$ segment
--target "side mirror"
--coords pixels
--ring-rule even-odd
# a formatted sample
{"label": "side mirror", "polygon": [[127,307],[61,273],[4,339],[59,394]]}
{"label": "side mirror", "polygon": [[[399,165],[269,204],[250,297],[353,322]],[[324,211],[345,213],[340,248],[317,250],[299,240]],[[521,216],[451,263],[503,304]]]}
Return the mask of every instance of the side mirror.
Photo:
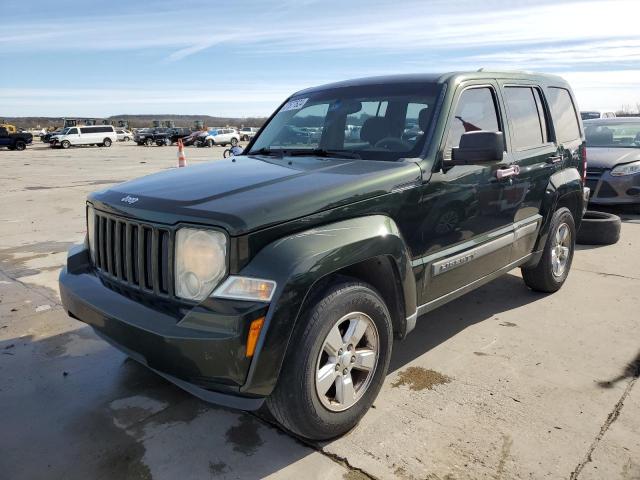
{"label": "side mirror", "polygon": [[503,132],[485,131],[473,131],[464,133],[461,137],[459,147],[452,148],[452,157],[453,163],[462,165],[480,163],[494,162],[503,160],[504,144]]}

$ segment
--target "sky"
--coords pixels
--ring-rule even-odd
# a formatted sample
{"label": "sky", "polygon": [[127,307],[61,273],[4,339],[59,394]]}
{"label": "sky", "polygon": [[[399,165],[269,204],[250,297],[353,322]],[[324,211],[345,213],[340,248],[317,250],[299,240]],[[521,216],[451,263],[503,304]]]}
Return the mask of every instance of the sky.
{"label": "sky", "polygon": [[516,69],[560,74],[572,84],[581,109],[619,110],[624,104],[635,110],[640,103],[640,0],[571,1],[441,0],[426,1],[332,0],[134,1],[2,0],[0,28],[0,116],[73,116],[103,117],[120,114],[199,114],[240,117],[269,115],[288,95],[303,88],[341,80],[375,75],[484,69]]}

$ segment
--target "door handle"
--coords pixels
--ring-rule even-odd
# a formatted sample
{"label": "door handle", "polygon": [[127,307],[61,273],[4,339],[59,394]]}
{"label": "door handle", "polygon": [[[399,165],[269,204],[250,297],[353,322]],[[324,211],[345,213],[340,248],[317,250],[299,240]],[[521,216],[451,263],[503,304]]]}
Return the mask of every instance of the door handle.
{"label": "door handle", "polygon": [[551,164],[555,164],[560,162],[561,160],[562,162],[563,156],[561,155],[554,155],[556,156],[551,156],[547,158],[547,163]]}
{"label": "door handle", "polygon": [[509,165],[511,166],[501,168],[496,171],[496,176],[498,180],[502,180],[501,179],[513,177],[519,175],[520,171],[520,167],[517,165]]}

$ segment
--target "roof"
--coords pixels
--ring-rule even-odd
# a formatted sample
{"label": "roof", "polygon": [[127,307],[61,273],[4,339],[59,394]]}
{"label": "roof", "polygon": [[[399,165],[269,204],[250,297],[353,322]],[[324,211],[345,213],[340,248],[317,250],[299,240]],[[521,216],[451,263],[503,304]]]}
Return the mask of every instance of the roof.
{"label": "roof", "polygon": [[459,71],[439,73],[425,73],[376,76],[353,79],[312,87],[296,92],[295,95],[335,88],[387,84],[443,83],[458,82],[473,79],[498,79],[531,80],[541,80],[548,82],[556,83],[560,85],[565,85],[568,83],[561,77],[554,75],[521,71],[491,71],[482,69],[477,71]]}

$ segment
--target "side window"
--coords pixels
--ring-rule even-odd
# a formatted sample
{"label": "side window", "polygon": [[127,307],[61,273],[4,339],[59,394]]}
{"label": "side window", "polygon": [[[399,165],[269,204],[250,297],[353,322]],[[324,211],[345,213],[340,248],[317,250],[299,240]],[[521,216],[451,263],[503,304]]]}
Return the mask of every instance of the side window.
{"label": "side window", "polygon": [[556,134],[556,140],[560,143],[575,140],[580,137],[580,133],[576,110],[568,90],[556,87],[549,87],[546,91],[547,99],[549,103]]}
{"label": "side window", "polygon": [[505,96],[505,100],[509,114],[509,118],[513,126],[512,137],[514,150],[521,150],[533,147],[539,146],[545,143],[545,128],[542,124],[538,105],[534,93],[534,89],[530,87],[505,87],[504,92]]}
{"label": "side window", "polygon": [[492,89],[488,87],[481,87],[477,88],[473,88],[463,91],[459,98],[453,118],[450,124],[444,151],[444,160],[447,161],[451,159],[451,151],[453,147],[458,147],[462,135],[467,132],[480,130],[489,131],[500,131],[497,111],[495,97]]}

